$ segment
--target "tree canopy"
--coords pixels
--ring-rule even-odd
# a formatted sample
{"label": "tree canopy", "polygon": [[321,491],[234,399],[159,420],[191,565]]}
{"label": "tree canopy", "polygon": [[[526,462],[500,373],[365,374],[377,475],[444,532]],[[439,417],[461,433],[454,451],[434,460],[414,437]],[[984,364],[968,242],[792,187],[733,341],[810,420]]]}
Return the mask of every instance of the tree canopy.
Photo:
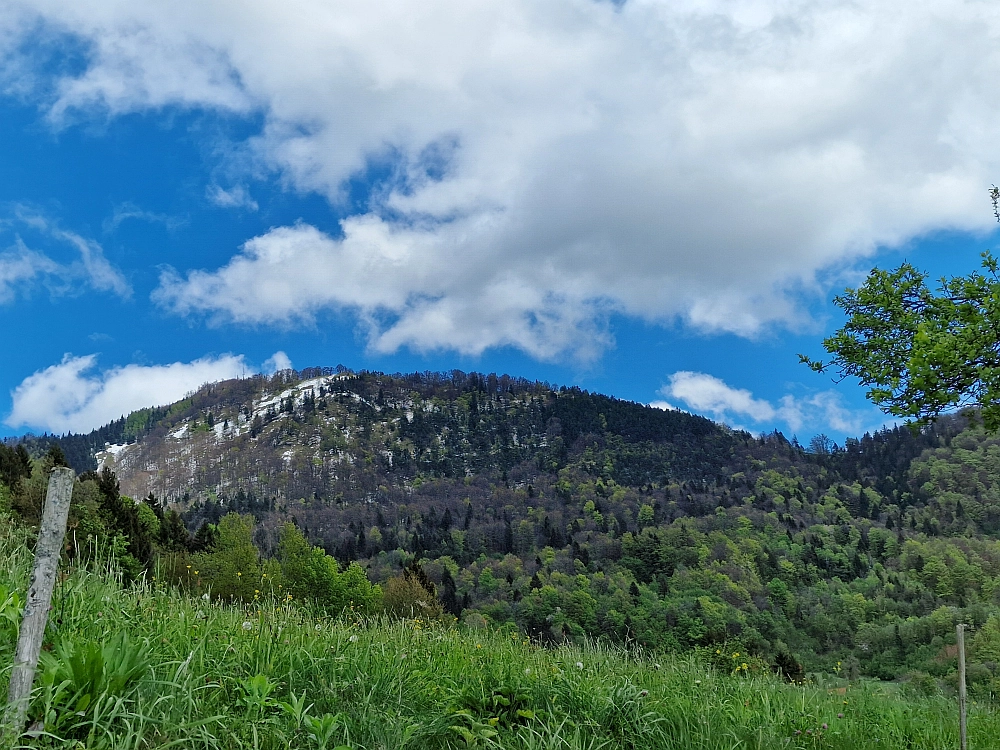
{"label": "tree canopy", "polygon": [[844,377],[855,376],[868,390],[869,399],[887,413],[925,425],[946,412],[967,407],[977,407],[986,428],[992,432],[1000,428],[1000,278],[997,259],[988,252],[982,254],[982,272],[940,279],[936,292],[928,286],[927,275],[906,262],[891,272],[874,268],[859,289],[849,288],[834,300],[849,317],[845,325],[822,343],[833,359],[823,363],[800,354],[800,359],[819,373],[834,368]]}

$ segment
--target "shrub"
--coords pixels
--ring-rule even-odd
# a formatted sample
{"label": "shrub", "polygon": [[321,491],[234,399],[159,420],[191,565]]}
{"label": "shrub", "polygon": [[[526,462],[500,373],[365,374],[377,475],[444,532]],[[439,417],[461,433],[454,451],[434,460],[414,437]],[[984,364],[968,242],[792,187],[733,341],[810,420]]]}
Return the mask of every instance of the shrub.
{"label": "shrub", "polygon": [[336,614],[351,606],[360,611],[369,612],[377,608],[381,598],[381,589],[369,582],[363,569],[357,563],[353,563],[342,573],[335,559],[325,553],[321,548],[310,545],[301,532],[294,524],[288,523],[282,528],[278,550],[282,586],[292,597],[301,600],[311,600],[328,613]]}

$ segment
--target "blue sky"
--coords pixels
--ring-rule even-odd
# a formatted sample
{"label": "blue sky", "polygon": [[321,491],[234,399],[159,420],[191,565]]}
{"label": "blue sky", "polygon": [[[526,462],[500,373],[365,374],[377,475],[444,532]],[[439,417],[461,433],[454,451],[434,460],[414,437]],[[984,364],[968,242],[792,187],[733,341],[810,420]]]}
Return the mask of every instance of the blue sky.
{"label": "blue sky", "polygon": [[0,369],[0,435],[90,429],[137,407],[174,400],[207,380],[291,366],[336,365],[390,371],[459,369],[504,372],[699,412],[754,431],[780,430],[805,442],[818,432],[842,440],[885,423],[856,385],[813,374],[797,362],[797,353],[821,355],[820,340],[842,322],[831,298],[876,264],[889,268],[905,258],[937,274],[966,274],[996,239],[988,189],[999,177],[995,80],[1000,19],[991,9],[952,1],[902,8],[895,3],[697,2],[554,0],[543,9],[531,2],[348,2],[124,4],[107,0],[88,3],[14,2],[0,25],[0,313],[8,337]]}

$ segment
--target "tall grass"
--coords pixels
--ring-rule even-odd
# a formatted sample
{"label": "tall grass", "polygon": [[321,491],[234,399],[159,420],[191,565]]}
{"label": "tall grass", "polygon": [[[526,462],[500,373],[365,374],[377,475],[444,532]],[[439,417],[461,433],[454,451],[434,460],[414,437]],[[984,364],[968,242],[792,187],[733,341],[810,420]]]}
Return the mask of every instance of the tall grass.
{"label": "tall grass", "polygon": [[[119,748],[436,748],[686,748],[712,750],[743,748],[945,748],[958,746],[955,703],[943,697],[907,698],[893,685],[863,682],[837,690],[813,683],[794,687],[767,675],[737,677],[713,671],[690,656],[673,657],[618,649],[599,643],[545,649],[508,630],[466,630],[414,621],[318,617],[293,602],[266,601],[251,607],[215,604],[148,581],[126,588],[98,568],[71,570],[56,590],[49,641],[32,703],[33,733],[20,740],[21,746]],[[29,560],[23,540],[12,530],[0,532],[0,586],[23,587]],[[971,706],[970,747],[993,748],[1000,733],[1000,717],[986,706]],[[14,633],[8,627],[0,642],[0,667],[9,675]]]}

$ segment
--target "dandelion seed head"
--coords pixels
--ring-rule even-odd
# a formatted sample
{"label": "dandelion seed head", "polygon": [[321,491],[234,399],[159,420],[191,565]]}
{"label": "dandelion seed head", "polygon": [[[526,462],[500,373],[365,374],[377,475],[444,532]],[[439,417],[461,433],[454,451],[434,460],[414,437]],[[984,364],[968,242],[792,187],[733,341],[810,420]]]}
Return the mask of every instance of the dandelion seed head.
{"label": "dandelion seed head", "polygon": [[253,624],[249,621],[245,621],[242,625],[242,629],[245,631],[249,631],[253,629]]}

